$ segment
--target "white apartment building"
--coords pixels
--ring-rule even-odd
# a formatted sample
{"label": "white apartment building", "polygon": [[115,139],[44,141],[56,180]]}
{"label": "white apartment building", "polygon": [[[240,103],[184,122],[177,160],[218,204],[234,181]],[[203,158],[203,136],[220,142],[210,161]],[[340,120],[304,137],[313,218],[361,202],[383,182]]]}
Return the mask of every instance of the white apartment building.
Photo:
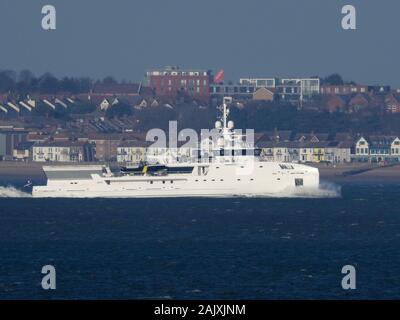
{"label": "white apartment building", "polygon": [[240,85],[249,86],[253,86],[257,88],[263,88],[261,87],[268,88],[275,88],[277,83],[277,79],[275,78],[241,78],[239,79],[239,83]]}
{"label": "white apartment building", "polygon": [[91,145],[85,142],[73,141],[49,141],[44,143],[35,144],[32,149],[32,160],[38,162],[73,162],[92,161],[93,154]]}
{"label": "white apartment building", "polygon": [[117,148],[117,162],[126,165],[136,165],[142,162],[146,161],[146,143],[139,141],[123,141]]}

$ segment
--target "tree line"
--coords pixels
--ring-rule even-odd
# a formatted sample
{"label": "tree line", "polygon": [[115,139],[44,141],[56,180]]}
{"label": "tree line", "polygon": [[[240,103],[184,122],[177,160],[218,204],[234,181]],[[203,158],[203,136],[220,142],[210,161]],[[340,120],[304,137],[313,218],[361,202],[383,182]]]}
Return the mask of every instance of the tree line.
{"label": "tree line", "polygon": [[117,80],[110,76],[105,77],[104,79],[95,81],[88,77],[66,77],[58,78],[50,73],[45,73],[41,76],[37,76],[29,70],[22,70],[21,72],[17,72],[10,70],[0,70],[0,93],[5,93],[25,95],[31,93],[50,94],[54,94],[62,92],[75,94],[82,93],[87,93],[95,83],[112,84],[118,84]]}

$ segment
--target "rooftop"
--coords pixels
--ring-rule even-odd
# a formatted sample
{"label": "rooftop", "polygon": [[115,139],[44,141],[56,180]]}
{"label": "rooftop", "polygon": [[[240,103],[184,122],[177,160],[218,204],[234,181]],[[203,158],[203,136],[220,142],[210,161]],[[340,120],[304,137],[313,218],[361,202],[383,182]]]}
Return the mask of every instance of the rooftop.
{"label": "rooftop", "polygon": [[46,141],[35,144],[34,148],[35,147],[82,147],[88,145],[88,143],[83,141]]}

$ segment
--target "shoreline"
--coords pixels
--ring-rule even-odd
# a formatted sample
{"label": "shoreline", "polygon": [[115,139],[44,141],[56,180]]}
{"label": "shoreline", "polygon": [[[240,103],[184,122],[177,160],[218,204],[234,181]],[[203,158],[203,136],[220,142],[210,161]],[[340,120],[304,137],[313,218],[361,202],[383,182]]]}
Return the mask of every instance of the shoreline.
{"label": "shoreline", "polygon": [[400,182],[400,164],[384,166],[373,164],[342,164],[334,166],[330,165],[315,164],[311,164],[311,166],[318,168],[320,172],[320,179],[336,182]]}
{"label": "shoreline", "polygon": [[[374,164],[342,164],[334,166],[323,164],[308,164],[311,166],[318,168],[320,172],[320,178],[325,181],[340,182],[400,182],[400,164],[389,166],[381,166]],[[0,179],[14,179],[18,180],[37,179],[46,179],[45,175],[42,169],[43,165],[48,165],[47,163],[27,162],[14,162],[0,161]],[[96,163],[81,163],[81,165],[101,165],[105,163],[94,162]],[[71,163],[56,163],[50,165],[71,165]],[[116,164],[111,164],[111,166],[115,167],[119,166]]]}

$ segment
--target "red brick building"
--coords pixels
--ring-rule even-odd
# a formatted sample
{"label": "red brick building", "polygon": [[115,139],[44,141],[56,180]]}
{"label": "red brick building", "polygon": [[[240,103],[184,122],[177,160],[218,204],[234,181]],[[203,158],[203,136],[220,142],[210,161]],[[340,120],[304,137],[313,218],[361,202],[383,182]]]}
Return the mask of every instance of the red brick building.
{"label": "red brick building", "polygon": [[338,95],[329,95],[324,101],[327,108],[330,113],[332,113],[338,111],[343,110],[346,105],[346,104],[345,100]]}
{"label": "red brick building", "polygon": [[368,107],[370,103],[370,100],[368,96],[363,94],[357,94],[350,100],[348,104],[352,111],[358,111],[361,109]]}
{"label": "red brick building", "polygon": [[400,98],[398,97],[393,94],[390,94],[385,97],[385,101],[386,107],[388,112],[395,113],[400,113]]}
{"label": "red brick building", "polygon": [[146,76],[148,86],[154,90],[156,96],[161,97],[176,99],[179,95],[188,96],[198,100],[207,101],[209,100],[209,72],[202,70],[182,70],[177,67],[166,67],[163,69],[153,70],[147,71]]}

